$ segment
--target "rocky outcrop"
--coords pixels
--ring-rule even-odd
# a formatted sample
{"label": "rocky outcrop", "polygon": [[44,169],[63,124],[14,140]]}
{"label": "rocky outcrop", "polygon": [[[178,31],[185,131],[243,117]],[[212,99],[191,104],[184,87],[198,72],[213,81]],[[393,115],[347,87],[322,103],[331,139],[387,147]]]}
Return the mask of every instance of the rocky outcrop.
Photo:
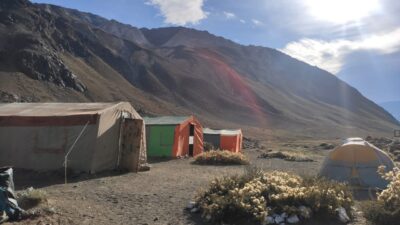
{"label": "rocky outcrop", "polygon": [[42,54],[32,51],[27,50],[23,50],[15,53],[15,60],[16,66],[20,72],[22,72],[31,78],[37,80],[50,82],[62,87],[69,87],[81,92],[84,92],[86,88],[85,86],[63,63],[55,54]]}

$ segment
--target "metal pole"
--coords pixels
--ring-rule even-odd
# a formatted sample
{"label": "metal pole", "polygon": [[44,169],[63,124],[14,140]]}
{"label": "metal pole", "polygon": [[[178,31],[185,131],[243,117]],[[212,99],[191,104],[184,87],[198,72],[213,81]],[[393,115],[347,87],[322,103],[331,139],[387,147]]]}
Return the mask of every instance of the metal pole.
{"label": "metal pole", "polygon": [[80,138],[87,127],[90,121],[91,120],[89,120],[81,131],[77,138],[76,138],[74,142],[70,148],[65,156],[64,160],[65,174],[65,184],[67,184],[67,162],[69,154],[71,153],[75,145]]}

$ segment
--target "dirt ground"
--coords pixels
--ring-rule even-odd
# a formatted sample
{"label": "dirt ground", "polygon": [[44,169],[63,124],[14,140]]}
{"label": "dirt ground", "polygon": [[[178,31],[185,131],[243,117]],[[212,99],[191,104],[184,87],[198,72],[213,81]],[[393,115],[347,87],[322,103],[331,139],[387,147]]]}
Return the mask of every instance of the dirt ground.
{"label": "dirt ground", "polygon": [[[35,218],[11,224],[127,224],[142,225],[165,224],[177,225],[182,224],[207,224],[201,221],[200,215],[193,215],[184,210],[185,206],[196,194],[200,190],[206,188],[209,182],[216,177],[245,172],[246,166],[203,166],[190,164],[194,159],[176,159],[172,160],[153,162],[151,170],[146,172],[121,174],[111,173],[105,174],[95,177],[84,177],[65,185],[61,176],[57,178],[53,176],[34,175],[16,171],[15,176],[15,182],[18,190],[32,186],[48,193],[48,210],[53,212]],[[312,162],[290,162],[279,159],[261,159],[256,157],[264,150],[259,149],[243,150],[251,161],[252,166],[256,166],[268,170],[278,170],[289,171],[303,175],[316,175],[328,150],[321,150],[313,148],[290,145],[286,148],[298,149],[311,156],[316,161]],[[356,218],[352,225],[361,225],[366,223],[358,212]],[[331,222],[332,225],[341,223]],[[311,224],[323,224],[315,222]]]}

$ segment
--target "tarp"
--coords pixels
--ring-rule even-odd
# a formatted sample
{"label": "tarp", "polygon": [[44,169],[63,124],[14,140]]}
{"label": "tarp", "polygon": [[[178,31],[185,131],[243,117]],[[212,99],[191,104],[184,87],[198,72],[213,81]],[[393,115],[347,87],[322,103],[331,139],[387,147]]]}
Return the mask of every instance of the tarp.
{"label": "tarp", "polygon": [[355,139],[348,139],[340,146],[331,151],[325,160],[321,169],[320,174],[321,175],[328,178],[343,182],[347,182],[358,186],[379,188],[383,189],[387,186],[388,182],[382,178],[377,172],[379,166],[386,166],[386,170],[392,170],[394,166],[394,163],[386,153],[369,143],[363,140]]}
{"label": "tarp", "polygon": [[146,133],[148,137],[147,142],[148,156],[158,156],[162,157],[167,156],[172,156],[172,151],[174,143],[175,131],[175,129],[176,125],[147,125]]}
{"label": "tarp", "polygon": [[190,141],[190,127],[193,126],[193,157],[203,151],[203,138],[202,127],[199,121],[194,116],[184,117],[162,116],[164,117],[145,117],[146,129],[147,134],[148,152],[148,156],[165,156],[176,157],[189,155]]}
{"label": "tarp", "polygon": [[[0,223],[5,221],[9,219],[10,220],[16,220],[20,219],[22,214],[24,210],[20,209],[19,207],[15,197],[14,191],[13,174],[13,169],[8,167],[2,167],[4,168],[0,168],[0,213],[1,211],[0,218]],[[2,213],[5,212],[5,214]]]}
{"label": "tarp", "polygon": [[187,120],[191,118],[187,116],[160,116],[158,117],[144,117],[144,118],[146,125],[177,125],[183,123]]}
{"label": "tarp", "polygon": [[[128,102],[119,103],[22,103],[0,104],[0,166],[11,165],[17,168],[21,168],[37,170],[52,170],[62,168],[65,155],[81,132],[83,132],[68,158],[68,168],[79,171],[92,172],[91,173],[118,168],[118,159],[122,155],[121,146],[121,126],[124,118],[143,120]],[[145,128],[141,127],[142,136],[139,152],[145,152]],[[146,163],[146,158],[142,153],[140,163]]]}
{"label": "tarp", "polygon": [[[219,130],[207,128],[204,128],[203,131],[204,137],[204,141],[215,145],[213,146],[222,150],[226,150],[234,152],[240,152],[242,148],[242,141],[243,137],[242,132],[240,129],[236,130],[229,130],[225,129]],[[219,137],[219,141],[215,140]]]}

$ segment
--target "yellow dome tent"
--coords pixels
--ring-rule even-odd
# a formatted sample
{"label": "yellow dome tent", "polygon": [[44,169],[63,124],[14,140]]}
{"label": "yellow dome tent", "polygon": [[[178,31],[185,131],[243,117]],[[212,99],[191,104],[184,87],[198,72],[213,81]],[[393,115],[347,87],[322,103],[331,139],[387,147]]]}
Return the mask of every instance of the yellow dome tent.
{"label": "yellow dome tent", "polygon": [[384,152],[368,142],[360,138],[349,138],[340,146],[331,151],[325,160],[320,171],[320,175],[328,178],[342,182],[346,182],[352,185],[369,188],[370,187],[379,188],[383,189],[387,186],[388,182],[381,178],[377,171],[380,165],[386,166],[386,171],[393,170],[394,164],[390,157]]}

